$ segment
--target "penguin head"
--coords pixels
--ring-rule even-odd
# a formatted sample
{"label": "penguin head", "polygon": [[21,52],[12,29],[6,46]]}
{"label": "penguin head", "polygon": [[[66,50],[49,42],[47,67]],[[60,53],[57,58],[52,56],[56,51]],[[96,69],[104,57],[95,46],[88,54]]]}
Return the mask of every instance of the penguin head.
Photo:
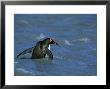
{"label": "penguin head", "polygon": [[55,44],[56,43],[53,39],[49,38],[49,44]]}
{"label": "penguin head", "polygon": [[49,44],[54,44],[58,45],[59,44],[52,39],[50,37],[49,40],[50,41]]}
{"label": "penguin head", "polygon": [[45,41],[49,44],[54,44],[58,45],[58,43],[56,43],[53,39],[49,38],[45,39]]}

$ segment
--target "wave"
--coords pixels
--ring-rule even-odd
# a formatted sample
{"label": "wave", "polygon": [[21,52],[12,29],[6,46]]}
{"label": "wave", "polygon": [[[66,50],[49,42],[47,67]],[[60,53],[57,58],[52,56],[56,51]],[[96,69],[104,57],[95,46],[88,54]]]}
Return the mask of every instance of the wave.
{"label": "wave", "polygon": [[19,21],[25,24],[29,24],[29,22],[25,20],[23,20]]}
{"label": "wave", "polygon": [[88,42],[90,40],[87,38],[83,38],[79,39],[79,41]]}
{"label": "wave", "polygon": [[30,72],[26,70],[21,68],[17,68],[16,70],[21,72],[28,73]]}
{"label": "wave", "polygon": [[[26,74],[28,74],[34,76],[37,74],[31,71],[28,71],[24,69],[20,68],[17,68],[16,71]],[[18,74],[18,76],[19,76],[19,75]]]}
{"label": "wave", "polygon": [[64,40],[65,44],[71,46],[72,45],[68,40]]}
{"label": "wave", "polygon": [[46,38],[46,37],[42,32],[37,38],[37,40],[40,40]]}
{"label": "wave", "polygon": [[91,39],[84,37],[86,38],[80,38],[76,40],[72,40],[75,42],[78,41],[85,42],[89,42],[90,40]]}
{"label": "wave", "polygon": [[18,62],[13,62],[16,64],[18,64]]}
{"label": "wave", "polygon": [[54,58],[60,59],[64,59],[63,58],[62,56],[56,56],[58,55],[54,56]]}

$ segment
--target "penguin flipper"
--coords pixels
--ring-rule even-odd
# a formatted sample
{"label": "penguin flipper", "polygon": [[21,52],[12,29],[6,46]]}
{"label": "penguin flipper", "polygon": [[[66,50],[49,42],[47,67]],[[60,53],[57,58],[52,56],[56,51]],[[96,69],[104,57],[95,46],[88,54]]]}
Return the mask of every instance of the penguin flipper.
{"label": "penguin flipper", "polygon": [[22,55],[26,54],[27,53],[31,53],[33,51],[34,47],[30,47],[32,48],[29,48],[25,50],[24,51],[17,55],[17,58]]}
{"label": "penguin flipper", "polygon": [[51,59],[53,59],[53,56],[52,52],[48,49],[46,49],[45,52],[49,57]]}

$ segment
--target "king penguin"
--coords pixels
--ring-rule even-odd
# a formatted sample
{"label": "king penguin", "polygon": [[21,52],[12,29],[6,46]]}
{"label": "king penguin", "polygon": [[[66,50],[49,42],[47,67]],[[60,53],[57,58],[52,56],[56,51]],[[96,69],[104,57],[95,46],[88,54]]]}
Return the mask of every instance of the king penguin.
{"label": "king penguin", "polygon": [[49,59],[53,59],[53,55],[51,51],[50,50],[50,45],[53,44],[57,44],[54,40],[50,38],[47,38],[42,41],[39,41],[36,45],[34,49],[33,48],[32,57],[30,58],[35,59],[36,59],[48,57]]}

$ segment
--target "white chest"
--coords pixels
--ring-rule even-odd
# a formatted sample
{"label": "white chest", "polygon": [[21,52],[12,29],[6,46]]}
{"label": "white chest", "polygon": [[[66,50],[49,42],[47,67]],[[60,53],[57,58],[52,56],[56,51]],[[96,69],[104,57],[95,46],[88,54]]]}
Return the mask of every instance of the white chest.
{"label": "white chest", "polygon": [[[48,48],[50,51],[50,44]],[[47,53],[45,57],[48,57]]]}
{"label": "white chest", "polygon": [[48,48],[50,51],[50,44]]}

